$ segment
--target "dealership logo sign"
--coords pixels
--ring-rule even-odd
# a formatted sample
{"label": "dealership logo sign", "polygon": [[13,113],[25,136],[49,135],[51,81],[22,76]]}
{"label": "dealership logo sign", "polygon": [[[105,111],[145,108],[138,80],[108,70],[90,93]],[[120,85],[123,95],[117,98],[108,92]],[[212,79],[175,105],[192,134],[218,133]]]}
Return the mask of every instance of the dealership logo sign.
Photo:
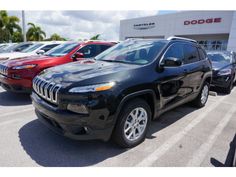
{"label": "dealership logo sign", "polygon": [[155,23],[153,22],[149,22],[151,23],[146,23],[134,24],[133,27],[134,29],[139,30],[143,30],[150,29],[155,27]]}
{"label": "dealership logo sign", "polygon": [[188,20],[184,21],[184,25],[190,25],[205,24],[210,24],[217,23],[221,23],[222,19],[223,18],[207,18],[209,19],[205,19],[193,20]]}

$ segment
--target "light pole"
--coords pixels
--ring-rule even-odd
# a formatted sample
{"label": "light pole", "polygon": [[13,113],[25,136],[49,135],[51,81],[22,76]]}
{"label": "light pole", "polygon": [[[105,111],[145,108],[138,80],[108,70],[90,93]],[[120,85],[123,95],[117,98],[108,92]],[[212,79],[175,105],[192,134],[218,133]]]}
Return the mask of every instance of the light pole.
{"label": "light pole", "polygon": [[23,38],[24,42],[26,42],[26,38],[25,25],[25,13],[23,9],[22,11],[22,24],[23,34]]}

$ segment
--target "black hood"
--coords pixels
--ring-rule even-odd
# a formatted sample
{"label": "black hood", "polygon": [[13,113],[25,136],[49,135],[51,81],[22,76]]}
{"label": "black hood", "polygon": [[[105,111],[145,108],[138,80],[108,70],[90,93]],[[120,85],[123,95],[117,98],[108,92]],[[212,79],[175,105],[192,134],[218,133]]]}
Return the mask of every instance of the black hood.
{"label": "black hood", "polygon": [[131,71],[129,70],[134,69],[140,67],[139,65],[125,64],[124,63],[110,62],[91,60],[82,60],[84,61],[75,62],[67,64],[62,65],[45,70],[40,74],[40,77],[43,77],[45,80],[60,84],[66,86],[76,83],[78,84],[78,82],[82,84],[91,84],[104,82],[117,81],[120,79],[128,78],[129,76],[126,71]]}

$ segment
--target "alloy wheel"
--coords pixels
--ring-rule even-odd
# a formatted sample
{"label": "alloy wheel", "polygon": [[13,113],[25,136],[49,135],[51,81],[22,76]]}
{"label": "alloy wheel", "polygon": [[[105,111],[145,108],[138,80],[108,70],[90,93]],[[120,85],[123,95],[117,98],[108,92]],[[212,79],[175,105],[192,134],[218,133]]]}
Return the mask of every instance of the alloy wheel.
{"label": "alloy wheel", "polygon": [[201,103],[204,104],[206,103],[208,97],[209,91],[209,89],[207,85],[205,85],[202,90],[201,97]]}
{"label": "alloy wheel", "polygon": [[141,107],[139,107],[134,109],[133,109],[127,117],[124,126],[124,134],[126,139],[130,141],[133,141],[139,139],[143,134],[146,128],[148,119],[148,115],[145,109]]}

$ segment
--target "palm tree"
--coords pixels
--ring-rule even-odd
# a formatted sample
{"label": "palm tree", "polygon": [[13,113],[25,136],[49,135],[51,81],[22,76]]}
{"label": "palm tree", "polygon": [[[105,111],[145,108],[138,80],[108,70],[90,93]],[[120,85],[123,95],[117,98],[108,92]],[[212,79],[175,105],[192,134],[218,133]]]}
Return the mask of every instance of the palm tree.
{"label": "palm tree", "polygon": [[53,33],[49,39],[49,40],[53,41],[51,40],[58,41],[65,41],[67,40],[59,35],[60,34],[55,33],[54,34]]}
{"label": "palm tree", "polygon": [[28,23],[28,24],[30,27],[27,32],[26,34],[27,40],[32,41],[41,41],[46,37],[46,33],[40,28],[42,27],[36,26],[36,25],[32,23]]}
{"label": "palm tree", "polygon": [[90,38],[90,40],[99,40],[99,38],[101,34],[98,34]]}
{"label": "palm tree", "polygon": [[13,34],[17,32],[18,33],[22,34],[22,30],[19,24],[18,24],[20,20],[19,19],[18,17],[14,16],[8,16],[7,11],[0,11],[0,42],[7,42],[12,41],[13,37]]}

